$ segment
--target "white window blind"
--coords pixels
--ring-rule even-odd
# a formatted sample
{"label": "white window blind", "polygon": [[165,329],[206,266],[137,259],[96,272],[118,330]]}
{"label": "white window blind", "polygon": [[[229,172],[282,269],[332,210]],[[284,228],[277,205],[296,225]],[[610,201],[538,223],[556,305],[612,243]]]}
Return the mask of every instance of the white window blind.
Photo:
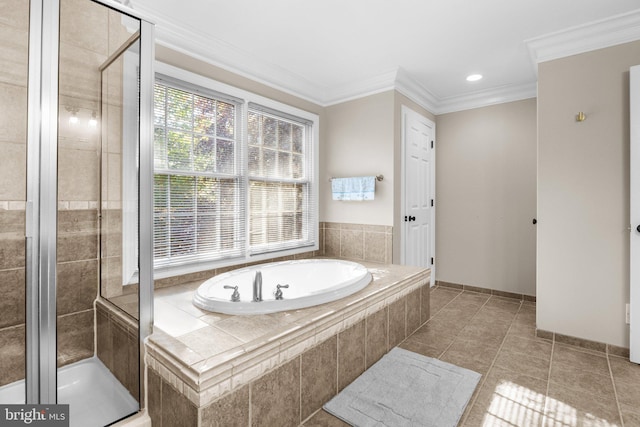
{"label": "white window blind", "polygon": [[245,247],[243,208],[245,204],[244,171],[241,159],[240,106],[232,102],[196,93],[160,81],[155,85],[154,184],[154,254],[156,267],[239,256],[244,253]]}
{"label": "white window blind", "polygon": [[317,116],[223,84],[164,65],[159,68],[170,71],[172,77],[157,74],[155,87],[154,184],[154,246],[155,266],[162,276],[290,254],[311,250],[318,245],[317,169]]}
{"label": "white window blind", "polygon": [[310,122],[251,103],[248,110],[248,158],[249,190],[249,232],[251,253],[263,253],[283,250],[288,248],[314,245],[317,223],[313,193],[313,154]]}

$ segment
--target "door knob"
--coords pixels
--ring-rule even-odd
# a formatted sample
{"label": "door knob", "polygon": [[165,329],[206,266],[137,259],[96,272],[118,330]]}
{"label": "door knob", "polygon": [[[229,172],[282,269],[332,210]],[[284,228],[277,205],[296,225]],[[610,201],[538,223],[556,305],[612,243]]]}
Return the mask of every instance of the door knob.
{"label": "door knob", "polygon": [[637,226],[637,230],[640,234],[640,225]]}

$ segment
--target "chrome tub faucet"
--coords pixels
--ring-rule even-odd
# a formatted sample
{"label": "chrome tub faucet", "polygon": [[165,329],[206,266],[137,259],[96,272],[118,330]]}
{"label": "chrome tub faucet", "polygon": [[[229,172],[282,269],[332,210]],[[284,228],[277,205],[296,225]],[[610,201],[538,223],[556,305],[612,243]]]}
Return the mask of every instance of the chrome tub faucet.
{"label": "chrome tub faucet", "polygon": [[261,271],[257,270],[253,282],[253,300],[254,302],[258,302],[262,301],[262,276]]}

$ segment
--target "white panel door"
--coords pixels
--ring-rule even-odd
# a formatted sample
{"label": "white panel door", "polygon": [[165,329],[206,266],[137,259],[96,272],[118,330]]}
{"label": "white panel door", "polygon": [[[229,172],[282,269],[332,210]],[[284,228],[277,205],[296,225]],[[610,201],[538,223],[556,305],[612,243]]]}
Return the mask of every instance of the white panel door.
{"label": "white panel door", "polygon": [[433,261],[435,248],[435,155],[435,145],[434,141],[435,127],[434,123],[412,110],[402,106],[403,170],[403,201],[402,236],[403,242],[401,259],[403,264],[432,268],[431,282],[435,282],[435,274]]}
{"label": "white panel door", "polygon": [[631,223],[630,236],[630,361],[640,364],[640,65],[630,68],[630,121],[631,125],[630,132],[631,139],[630,148],[630,219]]}

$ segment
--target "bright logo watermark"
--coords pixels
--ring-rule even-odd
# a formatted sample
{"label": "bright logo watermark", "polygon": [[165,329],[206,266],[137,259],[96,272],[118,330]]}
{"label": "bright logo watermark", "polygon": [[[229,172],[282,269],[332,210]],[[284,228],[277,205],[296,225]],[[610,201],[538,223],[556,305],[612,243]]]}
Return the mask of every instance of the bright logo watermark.
{"label": "bright logo watermark", "polygon": [[60,405],[0,405],[0,427],[25,426],[54,427],[69,427],[69,404],[62,404]]}

